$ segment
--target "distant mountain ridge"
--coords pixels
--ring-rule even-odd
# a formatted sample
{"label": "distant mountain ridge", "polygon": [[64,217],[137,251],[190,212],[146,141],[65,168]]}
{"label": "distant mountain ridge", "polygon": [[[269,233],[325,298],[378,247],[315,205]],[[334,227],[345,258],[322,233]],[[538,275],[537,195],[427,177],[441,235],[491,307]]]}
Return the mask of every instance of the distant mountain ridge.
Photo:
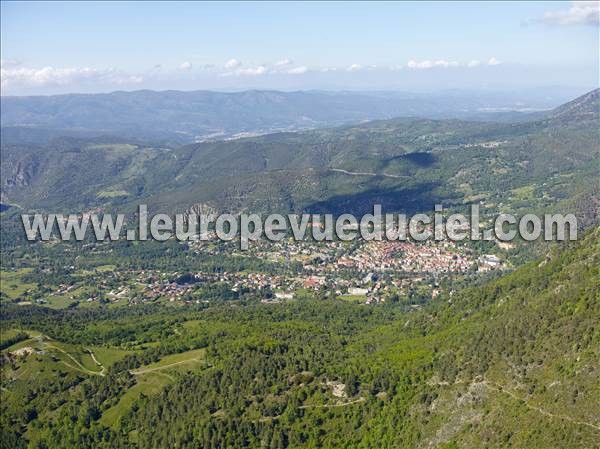
{"label": "distant mountain ridge", "polygon": [[435,203],[459,206],[477,199],[503,211],[507,204],[517,209],[574,210],[581,214],[582,222],[597,223],[600,187],[596,177],[600,167],[599,116],[584,112],[597,110],[599,97],[592,92],[556,109],[543,119],[521,123],[488,123],[453,120],[403,119],[375,121],[359,125],[290,133],[278,133],[229,141],[212,141],[181,146],[147,145],[125,138],[59,138],[47,144],[2,143],[2,203],[17,204],[27,210],[82,211],[94,208],[132,210],[143,201],[154,211],[183,211],[200,204],[221,211],[368,213],[374,204],[382,204],[385,211],[430,211]]}
{"label": "distant mountain ridge", "polygon": [[600,87],[583,95],[571,101],[556,108],[547,115],[548,118],[554,120],[564,118],[571,121],[580,120],[598,120],[600,117]]}
{"label": "distant mountain ridge", "polygon": [[230,92],[196,91],[187,92],[142,90],[130,92],[116,92],[105,94],[73,94],[63,95],[1,98],[2,128],[9,129],[8,138],[16,132],[22,135],[33,129],[29,140],[39,143],[60,135],[85,136],[116,135],[133,139],[181,144],[202,140],[227,138],[275,132],[327,127],[378,119],[405,117],[495,119],[506,121],[527,117],[526,111],[534,109],[547,109],[568,99],[560,91],[551,100],[537,93],[517,92],[477,92],[447,91],[435,94],[422,94],[395,92],[257,91]]}

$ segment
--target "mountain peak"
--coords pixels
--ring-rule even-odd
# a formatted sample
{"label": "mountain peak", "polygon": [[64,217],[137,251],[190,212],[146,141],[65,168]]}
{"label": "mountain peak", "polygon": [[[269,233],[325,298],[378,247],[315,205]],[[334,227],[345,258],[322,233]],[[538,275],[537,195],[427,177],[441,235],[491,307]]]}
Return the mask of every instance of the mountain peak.
{"label": "mountain peak", "polygon": [[549,114],[548,118],[570,121],[591,120],[596,120],[600,118],[600,88],[597,88],[575,99],[556,108]]}

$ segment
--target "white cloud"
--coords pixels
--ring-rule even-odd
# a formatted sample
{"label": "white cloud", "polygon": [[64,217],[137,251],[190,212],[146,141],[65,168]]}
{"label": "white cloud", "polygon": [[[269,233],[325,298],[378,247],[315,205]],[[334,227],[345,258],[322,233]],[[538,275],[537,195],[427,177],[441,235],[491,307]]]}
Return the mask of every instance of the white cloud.
{"label": "white cloud", "polygon": [[456,61],[454,61],[438,60],[435,62],[435,66],[438,67],[450,68],[459,66],[459,63]]}
{"label": "white cloud", "polygon": [[502,64],[500,63],[502,62],[497,59],[498,58],[492,57],[488,60],[488,63],[486,63],[490,66],[494,66]]}
{"label": "white cloud", "polygon": [[437,61],[427,60],[419,61],[411,60],[407,63],[407,67],[411,69],[429,69],[438,67],[439,68],[451,68],[458,67],[459,63],[455,61],[448,61],[443,59],[441,60],[435,60]]}
{"label": "white cloud", "polygon": [[287,70],[286,73],[288,74],[297,75],[306,73],[308,71],[308,67],[304,66],[301,66],[293,68]]}
{"label": "white cloud", "polygon": [[227,70],[217,75],[221,77],[242,76],[258,76],[266,74],[269,70],[265,65],[261,65],[254,67],[241,68],[242,63],[236,59],[230,59],[224,66]]}
{"label": "white cloud", "polygon": [[474,68],[480,66],[481,62],[478,60],[471,60],[467,65],[467,67],[472,68]]}
{"label": "white cloud", "polygon": [[347,68],[347,71],[352,72],[354,72],[362,69],[362,66],[358,64],[353,64]]}
{"label": "white cloud", "polygon": [[272,66],[272,68],[268,69],[268,72],[272,74],[287,74],[296,75],[303,74],[309,71],[309,68],[306,66],[294,66],[294,61],[288,58],[284,58],[276,62]]}
{"label": "white cloud", "polygon": [[182,63],[179,68],[182,70],[186,71],[191,70],[192,66],[192,64],[188,61],[186,61]]}
{"label": "white cloud", "polygon": [[0,59],[0,67],[13,67],[21,65],[21,63],[19,60],[13,59]]}
{"label": "white cloud", "polygon": [[130,75],[119,72],[113,69],[106,69],[102,70],[84,67],[85,68],[54,68],[49,66],[39,69],[22,67],[18,68],[2,68],[0,72],[1,84],[3,88],[7,88],[16,86],[35,87],[58,86],[76,85],[82,83],[104,83],[114,85],[139,84],[145,79],[138,75]]}
{"label": "white cloud", "polygon": [[230,59],[225,63],[224,68],[230,70],[235,69],[241,66],[242,64],[242,62],[234,58]]}
{"label": "white cloud", "polygon": [[434,66],[433,65],[432,61],[427,60],[418,62],[414,60],[410,60],[407,64],[407,67],[411,69],[424,69],[431,68]]}
{"label": "white cloud", "polygon": [[293,62],[292,60],[288,58],[285,58],[281,60],[276,62],[274,65],[277,67],[282,67],[291,65]]}
{"label": "white cloud", "polygon": [[239,75],[258,76],[263,75],[267,73],[267,68],[262,65],[257,67],[251,68],[241,69],[235,72]]}
{"label": "white cloud", "polygon": [[571,7],[567,10],[549,11],[544,14],[542,21],[548,24],[555,25],[583,25],[600,26],[600,2],[596,1],[573,1]]}

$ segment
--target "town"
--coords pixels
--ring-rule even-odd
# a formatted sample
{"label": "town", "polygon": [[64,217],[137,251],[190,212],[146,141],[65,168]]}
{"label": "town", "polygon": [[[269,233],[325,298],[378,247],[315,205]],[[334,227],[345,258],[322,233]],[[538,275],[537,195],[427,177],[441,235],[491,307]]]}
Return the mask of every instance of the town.
{"label": "town", "polygon": [[[207,268],[161,269],[152,266],[145,269],[118,269],[108,264],[83,269],[76,267],[86,256],[75,255],[76,265],[43,269],[43,274],[51,278],[61,272],[54,286],[52,281],[35,289],[33,285],[20,297],[11,298],[15,302],[21,304],[35,303],[55,307],[84,307],[96,304],[129,305],[163,302],[182,304],[207,304],[215,302],[243,300],[255,300],[265,303],[277,303],[307,297],[333,297],[358,303],[371,304],[400,301],[417,306],[444,293],[452,295],[454,282],[469,277],[482,275],[487,271],[505,269],[508,262],[493,254],[478,255],[472,250],[449,240],[420,242],[408,241],[343,241],[320,242],[285,240],[278,242],[259,240],[248,250],[241,251],[233,242],[220,242],[213,239],[176,244],[184,247],[188,257],[217,261],[227,258],[242,262],[261,261],[265,266],[252,269],[236,269],[220,263]],[[112,254],[113,249],[110,244],[100,242],[85,244],[85,252],[95,256]],[[59,248],[68,253],[70,246],[57,243],[45,243],[44,246]]]}

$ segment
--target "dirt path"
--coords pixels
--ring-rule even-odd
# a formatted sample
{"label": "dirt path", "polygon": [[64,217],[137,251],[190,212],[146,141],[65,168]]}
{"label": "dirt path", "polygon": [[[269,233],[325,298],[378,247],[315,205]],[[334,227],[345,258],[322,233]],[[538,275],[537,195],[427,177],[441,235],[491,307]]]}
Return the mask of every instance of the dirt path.
{"label": "dirt path", "polygon": [[341,173],[353,176],[379,176],[392,178],[399,179],[406,178],[410,178],[410,176],[393,175],[389,174],[381,173],[359,172],[353,172],[342,169],[339,169],[331,168],[328,170]]}
{"label": "dirt path", "polygon": [[496,391],[505,393],[514,399],[523,402],[527,408],[537,411],[537,412],[546,416],[558,419],[562,419],[578,425],[583,425],[594,429],[600,431],[600,426],[590,423],[584,421],[580,421],[566,415],[561,415],[552,413],[548,411],[538,407],[530,404],[514,393],[500,385],[490,381],[484,380],[483,382],[487,387]]}
{"label": "dirt path", "polygon": [[75,363],[76,367],[74,367],[67,363],[63,362],[68,366],[84,372],[90,374],[104,376],[104,368],[102,365],[102,369],[100,372],[92,371],[86,368],[76,359],[69,353],[61,348],[58,347],[49,343],[45,343],[46,347],[54,349],[64,354],[68,357]]}
{"label": "dirt path", "polygon": [[178,365],[192,362],[193,361],[200,361],[200,359],[196,358],[192,358],[188,359],[161,366],[150,368],[140,369],[134,370],[130,370],[131,375],[138,375],[147,373],[151,372],[160,371]]}
{"label": "dirt path", "polygon": [[365,402],[365,397],[361,397],[353,401],[342,403],[333,404],[317,405],[307,405],[299,406],[300,409],[317,408],[330,408],[343,407],[355,404]]}
{"label": "dirt path", "polygon": [[105,367],[96,359],[95,355],[92,350],[88,348],[84,348],[89,354],[94,362],[97,366],[101,367],[101,374],[103,375],[105,372]]}
{"label": "dirt path", "polygon": [[42,347],[52,348],[64,354],[72,360],[76,364],[74,366],[64,361],[61,361],[62,363],[72,369],[84,372],[84,373],[96,375],[105,376],[106,369],[96,358],[94,353],[88,348],[82,348],[88,352],[95,364],[101,368],[99,372],[90,370],[85,367],[74,357],[68,352],[61,348],[50,343],[53,339],[41,333],[35,336],[30,337],[35,338]]}

